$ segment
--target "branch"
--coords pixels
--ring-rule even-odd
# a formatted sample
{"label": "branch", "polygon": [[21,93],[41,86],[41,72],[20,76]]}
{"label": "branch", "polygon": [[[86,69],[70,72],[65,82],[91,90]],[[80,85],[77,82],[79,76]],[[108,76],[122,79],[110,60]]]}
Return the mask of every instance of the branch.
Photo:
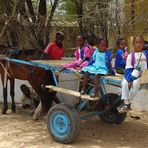
{"label": "branch", "polygon": [[33,7],[32,2],[31,0],[26,0],[27,5],[31,16],[33,22],[35,23],[36,21],[36,17],[35,12]]}
{"label": "branch", "polygon": [[0,39],[12,24],[14,20],[18,14],[22,5],[24,1],[25,0],[19,0],[16,4],[12,15],[6,23],[6,24],[2,30],[0,34]]}
{"label": "branch", "polygon": [[52,7],[48,21],[47,26],[50,26],[53,16],[54,13],[57,6],[58,0],[55,0],[53,5],[52,6]]}

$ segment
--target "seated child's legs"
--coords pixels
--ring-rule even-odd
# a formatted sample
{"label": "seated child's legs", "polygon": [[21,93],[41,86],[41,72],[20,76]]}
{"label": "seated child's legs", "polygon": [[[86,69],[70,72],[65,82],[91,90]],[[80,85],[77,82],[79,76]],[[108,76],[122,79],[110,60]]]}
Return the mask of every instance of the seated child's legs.
{"label": "seated child's legs", "polygon": [[82,89],[81,94],[85,94],[86,89],[87,85],[87,81],[89,77],[90,73],[88,72],[87,71],[84,75],[83,81],[83,85]]}
{"label": "seated child's legs", "polygon": [[69,69],[70,68],[74,68],[80,66],[80,61],[74,61],[74,62],[64,65],[65,68]]}
{"label": "seated child's legs", "polygon": [[88,61],[83,62],[80,66],[82,68],[87,66],[88,65]]}
{"label": "seated child's legs", "polygon": [[123,79],[121,86],[122,84],[122,92],[121,99],[123,100],[127,100],[129,97],[129,84],[127,80],[125,79]]}
{"label": "seated child's legs", "polygon": [[133,81],[132,89],[131,87],[129,95],[129,100],[131,100],[132,101],[135,97],[140,88],[140,78],[139,78]]}
{"label": "seated child's legs", "polygon": [[[140,78],[133,81],[131,87],[125,79],[124,79],[122,83],[122,98],[120,98],[124,100],[124,103],[122,104],[117,108],[120,113],[125,112],[130,110],[130,105],[132,102],[132,101],[136,95],[139,90],[140,86]],[[132,88],[129,88],[130,87]]]}
{"label": "seated child's legs", "polygon": [[101,76],[102,75],[96,74],[94,79],[94,83],[95,87],[94,85],[94,91],[92,95],[93,97],[94,95],[94,97],[98,95],[99,84],[99,80]]}

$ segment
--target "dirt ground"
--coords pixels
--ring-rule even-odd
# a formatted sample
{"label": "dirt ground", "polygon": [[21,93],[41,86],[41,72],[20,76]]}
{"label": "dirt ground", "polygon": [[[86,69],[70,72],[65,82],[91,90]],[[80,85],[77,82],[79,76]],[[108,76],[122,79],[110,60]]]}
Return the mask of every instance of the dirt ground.
{"label": "dirt ground", "polygon": [[54,142],[47,132],[45,120],[41,120],[34,122],[31,115],[30,115],[29,111],[24,110],[17,106],[17,112],[14,114],[9,111],[7,115],[0,115],[0,148],[148,148],[148,113],[140,113],[136,112],[136,115],[138,115],[142,118],[140,120],[136,120],[128,116],[123,124],[117,125],[110,125],[102,123],[100,119],[97,117],[82,122],[81,127],[81,133],[79,139],[74,143],[70,145],[65,145]]}

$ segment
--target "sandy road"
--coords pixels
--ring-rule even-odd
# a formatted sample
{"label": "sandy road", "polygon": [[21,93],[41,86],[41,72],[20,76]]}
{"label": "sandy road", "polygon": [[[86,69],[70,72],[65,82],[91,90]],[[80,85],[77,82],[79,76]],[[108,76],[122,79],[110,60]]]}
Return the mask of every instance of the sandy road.
{"label": "sandy road", "polygon": [[65,145],[54,142],[50,136],[48,135],[46,127],[46,123],[44,120],[40,120],[36,122],[32,121],[32,117],[29,114],[29,112],[27,112],[21,109],[22,108],[17,108],[17,113],[13,114],[14,113],[9,113],[6,115],[1,115],[0,113],[0,148],[148,148],[148,113],[141,113],[139,114],[141,118],[140,120],[136,120],[129,117],[127,117],[127,118],[123,124],[117,125],[110,125],[102,123],[99,118],[96,117],[86,121],[83,121],[81,127],[81,133],[79,139],[74,143],[70,145]]}

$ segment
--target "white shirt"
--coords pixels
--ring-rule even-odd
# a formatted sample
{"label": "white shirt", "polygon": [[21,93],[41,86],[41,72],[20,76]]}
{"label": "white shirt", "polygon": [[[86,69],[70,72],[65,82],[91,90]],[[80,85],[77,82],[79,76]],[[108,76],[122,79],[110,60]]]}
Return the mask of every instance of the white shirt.
{"label": "white shirt", "polygon": [[[142,57],[141,54],[141,52],[135,52],[135,62],[134,66],[135,68],[138,64],[139,60],[139,58],[140,60],[139,66],[141,69],[141,71],[144,71],[142,70],[147,69],[147,63],[145,54],[142,52]],[[131,64],[132,57],[132,53],[128,55],[126,62],[126,68],[125,66],[126,70],[128,68],[133,68],[133,66]],[[141,55],[141,59],[140,59],[140,57]]]}

